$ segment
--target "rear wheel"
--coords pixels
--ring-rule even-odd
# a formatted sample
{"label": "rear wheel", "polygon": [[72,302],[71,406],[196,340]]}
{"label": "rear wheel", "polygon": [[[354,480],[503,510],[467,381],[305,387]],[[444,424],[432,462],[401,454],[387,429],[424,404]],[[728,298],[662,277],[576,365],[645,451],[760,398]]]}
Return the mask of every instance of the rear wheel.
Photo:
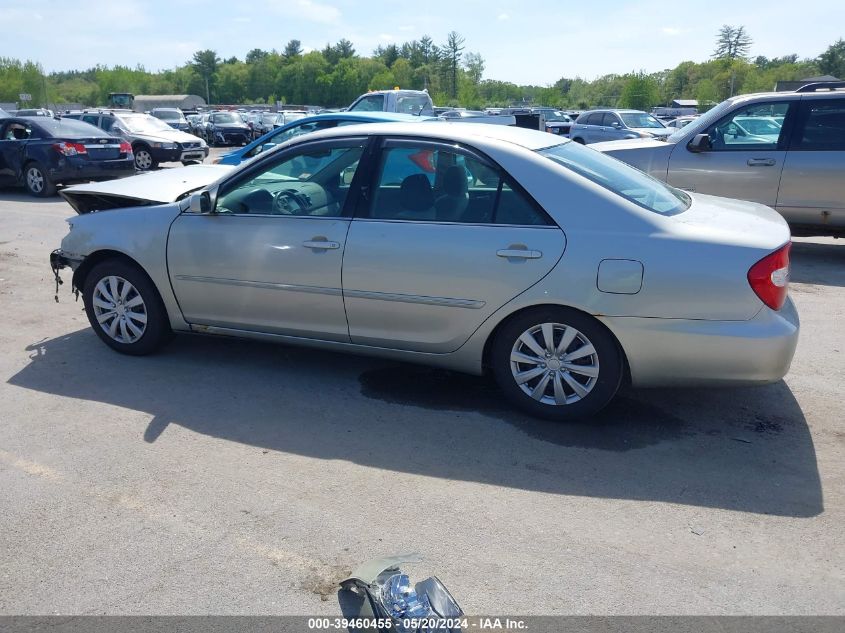
{"label": "rear wheel", "polygon": [[24,170],[24,184],[28,192],[32,195],[38,197],[48,197],[56,194],[56,187],[49,178],[43,167],[38,162],[32,162],[27,164]]}
{"label": "rear wheel", "polygon": [[622,356],[616,342],[607,330],[590,316],[569,308],[541,308],[523,313],[504,325],[493,343],[491,359],[493,371],[499,386],[511,402],[532,415],[558,421],[573,420],[592,416],[609,403],[619,388],[623,373]]}
{"label": "rear wheel", "polygon": [[98,336],[113,349],[122,353],[133,355],[146,355],[158,349],[169,337],[171,333],[166,311],[157,290],[146,274],[133,264],[119,259],[110,259],[95,265],[86,277],[83,292],[84,305],[90,324]]}

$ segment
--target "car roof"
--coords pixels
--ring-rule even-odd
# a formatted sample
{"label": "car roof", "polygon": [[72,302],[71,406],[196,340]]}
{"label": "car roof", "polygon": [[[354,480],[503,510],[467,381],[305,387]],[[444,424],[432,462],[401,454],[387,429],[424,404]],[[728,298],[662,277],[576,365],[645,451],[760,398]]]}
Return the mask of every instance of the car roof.
{"label": "car roof", "polygon": [[569,142],[568,140],[545,132],[512,126],[476,123],[431,120],[422,125],[417,122],[375,123],[336,128],[313,132],[307,135],[307,139],[315,139],[320,137],[333,138],[344,136],[379,135],[404,136],[434,140],[446,140],[466,143],[471,145],[478,141],[479,137],[488,141],[509,143],[530,150],[537,150]]}

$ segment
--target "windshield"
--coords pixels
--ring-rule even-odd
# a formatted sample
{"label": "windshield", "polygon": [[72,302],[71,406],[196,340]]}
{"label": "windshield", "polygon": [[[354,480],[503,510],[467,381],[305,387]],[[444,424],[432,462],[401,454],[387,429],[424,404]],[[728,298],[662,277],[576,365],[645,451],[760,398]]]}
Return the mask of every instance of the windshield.
{"label": "windshield", "polygon": [[628,128],[661,128],[665,127],[660,121],[653,116],[644,112],[621,112],[619,115]]}
{"label": "windshield", "polygon": [[560,121],[567,122],[571,120],[567,115],[562,112],[558,111],[544,111],[543,115],[546,121]]}
{"label": "windshield", "polygon": [[239,124],[243,122],[241,118],[238,114],[232,113],[218,113],[213,116],[213,122],[216,124],[233,124],[237,123]]}
{"label": "windshield", "polygon": [[430,112],[432,110],[431,99],[426,95],[404,95],[398,97],[396,111],[400,113],[411,114],[416,115],[420,114],[424,111]]}
{"label": "windshield", "polygon": [[692,130],[696,130],[695,134],[700,130],[705,130],[714,122],[721,118],[724,112],[732,106],[733,102],[732,98],[722,102],[708,111],[683,128],[679,129],[667,138],[668,142],[677,142],[688,134]]}
{"label": "windshield", "polygon": [[181,120],[182,116],[180,112],[170,110],[172,111],[155,111],[153,114],[154,117],[164,120]]}
{"label": "windshield", "polygon": [[145,133],[151,133],[163,131],[172,131],[172,128],[162,121],[152,116],[141,114],[133,115],[121,115],[119,118],[121,122],[130,132],[142,134]]}
{"label": "windshield", "polygon": [[667,185],[628,165],[607,155],[573,142],[569,142],[540,150],[540,154],[624,198],[650,211],[663,215],[675,215],[688,209],[691,203],[691,198],[683,192]]}

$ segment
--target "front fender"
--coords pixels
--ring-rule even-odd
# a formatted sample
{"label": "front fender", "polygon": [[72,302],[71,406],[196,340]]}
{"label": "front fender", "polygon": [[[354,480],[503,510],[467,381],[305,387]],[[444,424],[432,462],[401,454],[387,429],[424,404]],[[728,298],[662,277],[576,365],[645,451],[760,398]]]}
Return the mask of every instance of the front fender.
{"label": "front fender", "polygon": [[74,217],[68,220],[70,231],[62,241],[61,248],[66,257],[84,262],[104,252],[115,252],[127,257],[139,265],[154,283],[167,310],[173,330],[188,330],[189,326],[184,320],[170,283],[167,267],[166,249],[170,226],[180,213],[178,202],[156,206],[134,207],[97,212]]}

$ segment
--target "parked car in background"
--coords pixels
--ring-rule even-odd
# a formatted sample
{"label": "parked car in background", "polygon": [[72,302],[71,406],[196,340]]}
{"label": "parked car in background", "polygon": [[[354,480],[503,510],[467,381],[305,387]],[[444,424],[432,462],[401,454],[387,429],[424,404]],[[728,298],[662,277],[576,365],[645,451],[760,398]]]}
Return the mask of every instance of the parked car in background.
{"label": "parked car in background", "polygon": [[757,202],[773,207],[785,217],[796,235],[845,235],[845,82],[809,85],[797,91],[742,95],[728,99],[670,136],[667,143],[657,143],[645,140],[625,141],[595,145],[595,149],[605,152],[681,189]]}
{"label": "parked car in background", "polygon": [[0,186],[23,185],[32,196],[49,196],[55,193],[57,185],[124,177],[135,173],[132,148],[126,141],[114,137],[91,125],[77,121],[40,117],[7,117],[0,120]]}
{"label": "parked car in background", "polygon": [[149,115],[126,110],[97,110],[63,115],[62,119],[77,119],[96,126],[112,135],[121,137],[130,143],[134,154],[136,170],[145,171],[156,168],[160,162],[173,162],[178,161],[187,164],[201,162],[208,156],[209,150],[205,142],[200,138],[172,128],[163,121]]}
{"label": "parked car in background", "polygon": [[[760,384],[780,380],[789,368],[798,338],[798,316],[787,294],[790,236],[784,219],[762,205],[681,192],[600,153],[546,133],[504,126],[434,122],[347,126],[304,135],[228,172],[221,166],[169,170],[112,183],[73,187],[62,194],[81,213],[50,260],[54,271],[69,266],[93,330],[112,350],[133,355],[150,354],[166,342],[173,331],[244,337],[375,355],[477,374],[492,373],[505,397],[528,413],[559,421],[591,416],[610,402],[624,381],[636,386]],[[417,157],[409,174],[396,183],[394,162],[406,167],[409,150]]]}
{"label": "parked car in background", "polygon": [[155,108],[150,111],[150,115],[163,121],[173,128],[182,131],[189,132],[190,126],[182,111],[176,108]]}
{"label": "parked car in background", "polygon": [[687,116],[680,116],[676,118],[666,121],[664,121],[664,125],[669,129],[676,130],[686,126],[697,118],[698,118],[698,115],[691,115]]}
{"label": "parked car in background", "polygon": [[666,128],[659,120],[652,115],[642,111],[634,110],[608,109],[584,111],[570,127],[570,138],[576,142],[583,144],[588,144],[613,140],[640,138],[649,138],[664,139],[671,135],[674,130]]}
{"label": "parked car in background", "polygon": [[244,147],[237,149],[214,160],[215,164],[230,165],[236,165],[293,138],[316,131],[342,126],[378,122],[416,122],[430,118],[411,115],[380,112],[339,112],[314,115],[296,120],[271,131],[260,138]]}
{"label": "parked car in background", "polygon": [[42,108],[34,108],[32,109],[20,109],[15,112],[15,116],[20,117],[45,117],[52,118],[54,115],[53,111],[48,109]]}
{"label": "parked car in background", "polygon": [[188,123],[188,133],[202,138],[200,130],[200,126],[202,121],[202,114],[190,114],[185,116]]}
{"label": "parked car in background", "polygon": [[210,146],[245,145],[251,141],[251,131],[238,112],[219,111],[210,113],[205,128],[205,138]]}
{"label": "parked car in background", "polygon": [[369,112],[378,111],[430,116],[435,114],[434,107],[430,96],[427,91],[409,90],[385,90],[370,92],[360,96],[346,109],[351,112]]}

